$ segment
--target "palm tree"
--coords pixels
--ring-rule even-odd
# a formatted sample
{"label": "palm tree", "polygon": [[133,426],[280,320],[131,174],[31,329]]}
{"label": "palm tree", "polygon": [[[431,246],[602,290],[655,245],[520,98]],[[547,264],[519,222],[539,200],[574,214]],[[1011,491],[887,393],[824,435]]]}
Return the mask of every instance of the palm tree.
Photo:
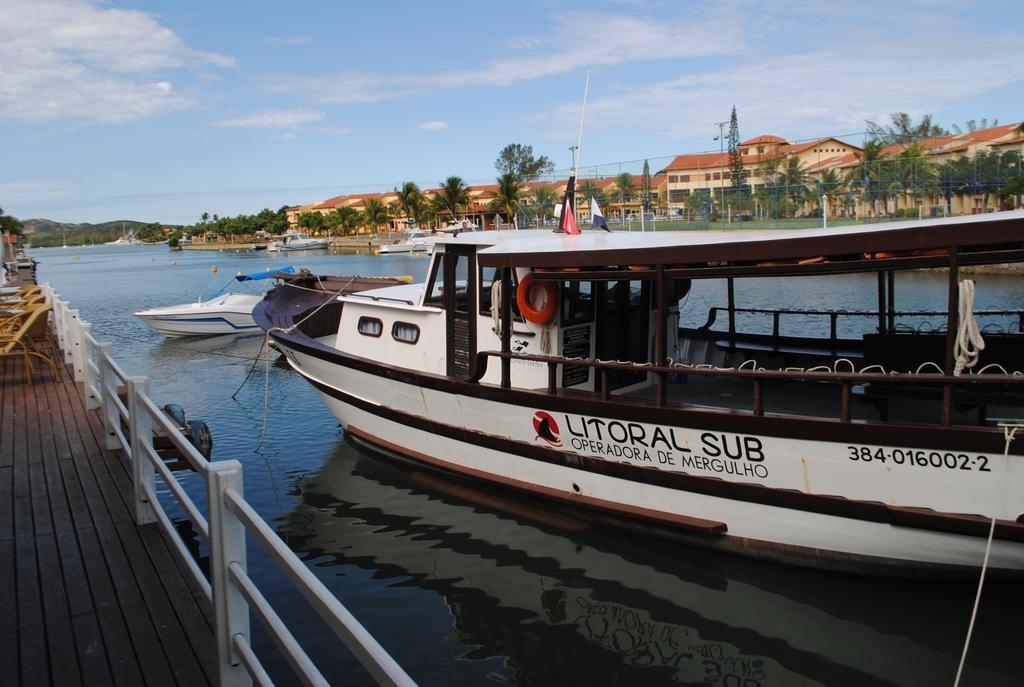
{"label": "palm tree", "polygon": [[880,183],[882,168],[882,160],[886,157],[882,152],[884,146],[880,141],[870,140],[865,143],[863,151],[855,154],[858,160],[858,165],[851,169],[847,176],[847,180],[851,185],[861,185],[865,207],[870,203],[874,209],[874,214],[878,214],[877,202],[884,199],[886,195]]}
{"label": "palm tree", "polygon": [[616,178],[617,193],[619,198],[620,206],[620,214],[624,225],[625,221],[624,211],[626,203],[632,200],[635,195],[635,191],[633,181],[633,176],[627,172],[622,172]]}
{"label": "palm tree", "polygon": [[523,202],[523,188],[519,178],[514,172],[507,172],[496,179],[498,187],[495,198],[490,203],[490,208],[498,213],[502,213],[516,224],[519,211]]}
{"label": "palm tree", "polygon": [[382,200],[378,198],[368,198],[365,202],[362,214],[362,224],[374,231],[383,225],[387,224],[389,219],[387,208]]}
{"label": "palm tree", "polygon": [[[600,204],[606,203],[606,199],[603,194],[597,182],[592,179],[584,179],[578,186],[578,195],[585,199],[592,212],[592,206],[594,199]],[[579,200],[577,200],[577,209],[580,204]]]}
{"label": "palm tree", "polygon": [[[824,198],[829,209],[834,209],[835,205],[834,201],[836,197],[843,193],[845,189],[845,183],[836,169],[828,169],[821,173],[820,178],[813,180],[814,188],[814,194],[821,203],[820,199]],[[824,216],[825,211],[824,207],[819,206]]]}
{"label": "palm tree", "polygon": [[345,234],[355,230],[359,226],[360,220],[360,213],[356,209],[349,206],[342,206],[335,210],[338,216],[338,226],[340,226]]}
{"label": "palm tree", "polygon": [[782,166],[781,180],[788,198],[792,204],[791,211],[794,215],[804,203],[807,192],[806,186],[807,174],[804,166],[796,155],[790,155]]}
{"label": "palm tree", "polygon": [[534,199],[539,211],[539,219],[543,222],[546,220],[550,211],[558,201],[558,196],[553,186],[544,185],[536,188]]}
{"label": "palm tree", "polygon": [[439,183],[440,189],[433,199],[435,210],[439,213],[446,212],[450,213],[453,220],[459,211],[468,208],[470,202],[469,189],[460,176],[451,176]]}
{"label": "palm tree", "polygon": [[898,155],[899,179],[900,190],[904,196],[910,191],[913,195],[914,208],[918,205],[918,189],[927,186],[931,176],[931,165],[926,156],[925,148],[917,143],[911,143]]}
{"label": "palm tree", "polygon": [[403,215],[407,218],[410,218],[417,222],[420,220],[421,211],[423,206],[423,197],[421,192],[416,183],[411,181],[402,183],[401,188],[395,188],[394,190],[398,198],[398,207]]}

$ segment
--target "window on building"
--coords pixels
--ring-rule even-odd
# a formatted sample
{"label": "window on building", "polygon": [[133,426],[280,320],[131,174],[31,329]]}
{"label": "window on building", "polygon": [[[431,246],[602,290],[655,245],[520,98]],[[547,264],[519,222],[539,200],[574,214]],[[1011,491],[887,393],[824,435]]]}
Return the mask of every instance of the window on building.
{"label": "window on building", "polygon": [[669,178],[669,182],[672,183],[676,183],[679,181],[679,177],[676,175],[670,175]]}
{"label": "window on building", "polygon": [[364,316],[359,318],[357,325],[358,332],[363,335],[375,337],[380,337],[382,332],[382,321],[378,318]]}
{"label": "window on building", "polygon": [[669,192],[669,203],[679,203],[684,202],[687,195],[688,195],[688,191],[680,189],[670,189]]}
{"label": "window on building", "polygon": [[683,175],[679,177],[680,181],[685,183],[690,181],[690,175]]}
{"label": "window on building", "polygon": [[712,176],[710,173],[706,173],[705,176],[705,181],[710,181]]}

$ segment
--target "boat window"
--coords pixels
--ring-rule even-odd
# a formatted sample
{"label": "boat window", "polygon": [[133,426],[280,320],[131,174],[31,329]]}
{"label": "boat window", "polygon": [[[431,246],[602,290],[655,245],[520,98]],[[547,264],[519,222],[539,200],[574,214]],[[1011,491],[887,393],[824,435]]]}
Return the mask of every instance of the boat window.
{"label": "boat window", "polygon": [[392,336],[395,340],[406,343],[413,344],[417,343],[420,333],[420,329],[417,325],[400,321],[396,321],[392,327]]}
{"label": "boat window", "polygon": [[454,268],[455,280],[455,310],[462,312],[470,312],[471,308],[468,299],[469,266],[470,256],[465,254],[445,253],[445,260],[455,260]]}
{"label": "boat window", "polygon": [[443,308],[443,293],[444,271],[441,267],[444,257],[443,255],[439,255],[433,260],[430,277],[427,282],[428,288],[427,295],[423,304]]}
{"label": "boat window", "polygon": [[359,318],[357,326],[359,333],[367,336],[380,337],[382,333],[382,322],[379,318],[363,316]]}
{"label": "boat window", "polygon": [[[491,302],[492,286],[496,278],[500,280],[500,271],[492,267],[483,267],[480,269],[479,310],[479,315],[491,316]],[[511,306],[514,320],[522,321],[517,302],[513,296]],[[512,286],[514,292],[518,287],[518,281],[516,273],[513,270],[512,277]]]}
{"label": "boat window", "polygon": [[562,325],[570,325],[591,322],[594,316],[593,283],[589,282],[572,281],[563,283],[561,291],[563,300],[562,309]]}

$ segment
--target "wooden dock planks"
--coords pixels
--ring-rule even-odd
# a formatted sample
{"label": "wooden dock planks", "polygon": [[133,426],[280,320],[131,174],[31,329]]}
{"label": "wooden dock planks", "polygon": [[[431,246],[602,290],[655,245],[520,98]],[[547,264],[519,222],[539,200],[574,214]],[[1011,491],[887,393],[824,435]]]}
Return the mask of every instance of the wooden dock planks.
{"label": "wooden dock planks", "polygon": [[32,385],[27,385],[20,361],[8,360],[0,368],[0,644],[0,672],[6,685],[203,685],[215,682],[215,648],[210,618],[213,612],[178,560],[171,544],[155,524],[137,528],[131,516],[129,471],[123,454],[103,449],[103,430],[97,414],[85,410],[80,391],[64,367],[61,381],[53,380],[49,372],[37,371]]}

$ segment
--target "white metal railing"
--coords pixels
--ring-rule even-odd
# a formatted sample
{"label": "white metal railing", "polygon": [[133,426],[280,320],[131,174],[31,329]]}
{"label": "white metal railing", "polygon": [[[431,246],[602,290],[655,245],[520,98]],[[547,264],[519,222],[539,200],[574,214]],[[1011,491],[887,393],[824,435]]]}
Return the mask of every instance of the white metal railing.
{"label": "white metal railing", "polygon": [[[254,613],[304,685],[329,684],[247,572],[246,535],[256,540],[272,562],[294,583],[307,601],[380,685],[415,685],[411,678],[304,564],[244,498],[242,467],[238,460],[208,461],[150,397],[149,378],[129,375],[113,360],[110,343],[100,343],[93,337],[90,325],[46,284],[41,287],[52,310],[53,330],[65,362],[73,366],[75,381],[83,383],[86,407],[101,412],[107,449],[122,449],[129,462],[133,491],[133,516],[138,525],[156,524],[163,528],[214,609],[219,681],[223,687],[253,684],[268,685],[273,683],[251,646],[250,612]],[[210,579],[205,576],[173,525],[155,492],[158,475],[210,548]],[[153,428],[159,428],[207,485],[207,514],[190,498],[153,446]]]}

